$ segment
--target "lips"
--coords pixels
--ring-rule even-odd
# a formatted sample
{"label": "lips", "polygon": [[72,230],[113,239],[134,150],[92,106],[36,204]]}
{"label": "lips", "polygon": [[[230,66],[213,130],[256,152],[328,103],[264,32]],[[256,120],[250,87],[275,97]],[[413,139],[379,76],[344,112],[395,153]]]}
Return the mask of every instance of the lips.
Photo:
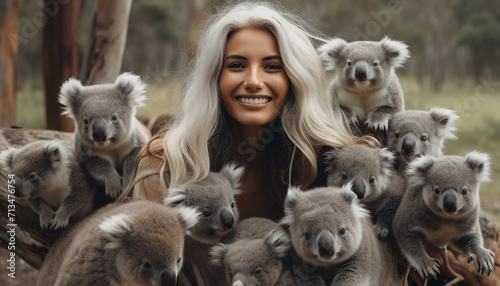
{"label": "lips", "polygon": [[241,103],[243,104],[258,105],[266,104],[272,100],[273,99],[269,96],[263,95],[238,95],[240,96],[235,96],[236,100]]}

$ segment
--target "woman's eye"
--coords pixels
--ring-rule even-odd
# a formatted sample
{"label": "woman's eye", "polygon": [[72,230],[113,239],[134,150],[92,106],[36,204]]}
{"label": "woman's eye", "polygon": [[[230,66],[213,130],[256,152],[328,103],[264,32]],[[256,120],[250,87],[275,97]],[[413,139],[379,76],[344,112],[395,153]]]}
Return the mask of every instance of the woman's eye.
{"label": "woman's eye", "polygon": [[271,64],[267,64],[264,68],[264,69],[269,70],[281,70],[283,69],[282,66],[276,63],[269,63]]}
{"label": "woman's eye", "polygon": [[227,68],[230,69],[243,69],[246,67],[241,63],[234,62],[236,63],[231,63],[227,65]]}

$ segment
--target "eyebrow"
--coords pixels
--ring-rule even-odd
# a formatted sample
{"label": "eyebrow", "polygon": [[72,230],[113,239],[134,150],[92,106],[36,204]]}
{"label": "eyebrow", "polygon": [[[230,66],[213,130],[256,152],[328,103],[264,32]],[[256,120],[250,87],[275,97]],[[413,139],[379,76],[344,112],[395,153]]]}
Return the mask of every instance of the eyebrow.
{"label": "eyebrow", "polygon": [[[243,60],[247,60],[249,59],[243,56],[237,55],[231,55],[227,57],[224,57],[224,60],[231,59],[238,59]],[[262,59],[263,61],[276,59],[281,60],[281,56],[277,55],[271,55],[273,56],[269,56],[265,57]]]}

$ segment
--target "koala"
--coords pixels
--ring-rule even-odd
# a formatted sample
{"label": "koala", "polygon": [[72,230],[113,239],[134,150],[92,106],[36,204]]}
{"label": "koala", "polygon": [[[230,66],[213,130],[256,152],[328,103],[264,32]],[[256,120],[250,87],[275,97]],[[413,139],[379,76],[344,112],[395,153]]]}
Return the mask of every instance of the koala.
{"label": "koala", "polygon": [[269,219],[258,217],[251,217],[237,223],[234,228],[220,239],[220,243],[227,244],[234,242],[238,240],[249,239],[262,238],[279,224]]}
{"label": "koala", "polygon": [[110,204],[97,212],[81,221],[64,233],[51,248],[41,268],[36,285],[176,285],[177,276],[182,266],[183,260],[184,238],[196,223],[200,215],[195,209],[187,207],[176,209],[153,202],[140,200],[124,204]]}
{"label": "koala", "polygon": [[40,217],[40,225],[42,229],[52,228],[56,230],[67,227],[70,217],[81,218],[91,211],[94,194],[94,190],[87,181],[79,165],[76,161],[73,151],[68,148],[59,140],[40,141],[27,144],[20,148],[10,148],[0,153],[0,165],[15,176],[15,195],[19,197],[29,196],[29,202],[33,209]]}
{"label": "koala", "polygon": [[191,238],[205,244],[213,244],[218,242],[226,234],[230,231],[238,220],[239,215],[235,203],[235,195],[239,194],[239,181],[244,172],[243,167],[236,167],[236,164],[231,163],[224,166],[220,172],[210,172],[207,177],[199,181],[188,184],[175,187],[168,190],[164,203],[172,207],[185,206],[196,208],[202,213],[202,217],[192,231]]}
{"label": "koala", "polygon": [[441,156],[444,142],[447,139],[455,139],[454,131],[456,130],[455,123],[458,118],[454,111],[448,109],[435,107],[428,112],[415,110],[405,111],[397,114],[390,120],[387,141],[387,148],[397,155],[397,170],[403,173],[408,164],[415,158],[424,155]]}
{"label": "koala", "polygon": [[361,203],[365,205],[374,217],[374,226],[378,237],[382,239],[386,238],[392,225],[393,218],[401,200],[405,189],[405,178],[395,170],[393,166],[395,159],[393,153],[389,151],[385,148],[381,149],[374,149],[361,145],[352,145],[350,146],[329,151],[324,156],[324,161],[327,165],[327,185],[340,188],[350,184],[352,190],[357,196]]}
{"label": "koala", "polygon": [[285,201],[285,215],[280,224],[287,227],[292,243],[294,251],[306,262],[326,270],[327,275],[325,279],[329,285],[397,285],[398,281],[395,258],[389,249],[388,244],[380,242],[376,236],[367,210],[360,204],[356,195],[348,186],[340,188],[330,187],[316,188],[305,192],[295,187],[289,188]]}
{"label": "koala", "polygon": [[135,117],[136,107],[143,106],[145,87],[139,77],[130,73],[123,73],[116,80],[114,84],[103,84],[84,87],[79,80],[71,78],[62,85],[58,101],[65,107],[63,114],[73,119],[75,123],[75,151],[88,176],[99,185],[104,187],[106,196],[112,199],[116,199],[128,185],[133,168],[136,155],[149,139],[148,131]]}
{"label": "koala", "polygon": [[401,42],[386,37],[379,42],[369,41],[358,41],[349,43],[342,39],[335,38],[318,48],[320,58],[325,64],[325,71],[334,71],[334,76],[331,82],[331,88],[333,94],[350,125],[359,127],[362,133],[386,131],[391,117],[396,113],[404,110],[404,95],[398,79],[395,73],[395,69],[401,66],[409,56],[408,46]]}
{"label": "koala", "polygon": [[[224,268],[225,270],[227,285],[239,286],[248,285],[263,285],[267,286],[282,285],[294,285],[293,278],[290,271],[287,270],[283,262],[291,245],[288,235],[275,223],[275,227],[262,237],[256,237],[245,239],[239,239],[228,245],[220,243],[210,248],[210,254],[212,258],[212,263]],[[257,219],[251,222],[255,227],[255,222],[259,222]]]}
{"label": "koala", "polygon": [[439,272],[439,261],[429,256],[424,249],[426,245],[444,248],[449,244],[454,244],[465,252],[469,263],[474,260],[478,272],[485,272],[489,275],[494,266],[494,252],[484,248],[479,221],[480,206],[479,195],[479,183],[488,181],[489,173],[489,157],[485,154],[475,151],[468,153],[465,157],[455,156],[434,157],[429,154],[418,158],[411,162],[406,172],[408,183],[408,188],[405,192],[401,204],[396,213],[393,224],[393,230],[396,241],[402,253],[410,265],[423,277],[436,277]]}

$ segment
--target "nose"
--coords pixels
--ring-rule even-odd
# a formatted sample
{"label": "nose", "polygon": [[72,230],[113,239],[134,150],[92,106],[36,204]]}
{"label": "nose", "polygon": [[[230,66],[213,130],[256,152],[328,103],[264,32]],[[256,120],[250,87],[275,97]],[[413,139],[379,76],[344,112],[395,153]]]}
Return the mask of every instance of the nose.
{"label": "nose", "polygon": [[251,67],[249,70],[248,76],[244,82],[244,86],[247,91],[250,92],[256,92],[260,91],[263,87],[262,75],[259,67]]}
{"label": "nose", "polygon": [[175,274],[170,273],[166,271],[161,274],[161,285],[164,286],[175,286],[177,281],[176,276]]}
{"label": "nose", "polygon": [[234,217],[231,211],[224,209],[223,209],[220,214],[219,216],[221,221],[221,223],[225,230],[227,230],[231,229],[234,225]]}
{"label": "nose", "polygon": [[457,208],[457,196],[455,192],[453,191],[449,191],[444,194],[443,201],[443,208],[444,212],[449,213],[451,213],[456,212]]}
{"label": "nose", "polygon": [[97,121],[92,124],[92,136],[94,141],[97,142],[104,142],[106,139],[106,126],[105,122],[99,121]]}
{"label": "nose", "polygon": [[318,241],[318,248],[320,256],[324,258],[328,258],[332,256],[334,253],[334,243],[333,236],[330,232],[324,231],[322,231],[319,236]]}
{"label": "nose", "polygon": [[355,193],[360,200],[364,198],[365,194],[365,184],[361,178],[356,178],[353,182],[351,190]]}
{"label": "nose", "polygon": [[402,147],[402,151],[401,153],[408,156],[413,155],[414,149],[415,151],[416,139],[411,136],[406,136],[403,138]]}
{"label": "nose", "polygon": [[367,69],[365,65],[366,64],[361,63],[357,63],[355,67],[355,76],[357,80],[362,81],[366,80],[367,76]]}

